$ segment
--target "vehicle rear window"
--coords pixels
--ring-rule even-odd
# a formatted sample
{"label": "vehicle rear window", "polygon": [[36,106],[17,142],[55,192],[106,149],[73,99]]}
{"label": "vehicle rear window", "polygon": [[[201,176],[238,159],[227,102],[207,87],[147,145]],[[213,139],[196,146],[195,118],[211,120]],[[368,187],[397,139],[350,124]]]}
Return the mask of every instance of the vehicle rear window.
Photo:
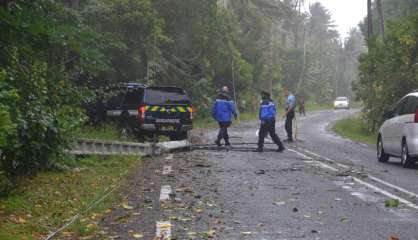
{"label": "vehicle rear window", "polygon": [[175,104],[189,104],[190,102],[189,97],[185,94],[184,90],[175,88],[147,88],[146,90],[145,99],[145,103],[147,104],[154,105]]}
{"label": "vehicle rear window", "polygon": [[349,100],[345,97],[340,97],[335,100],[337,101],[345,101]]}
{"label": "vehicle rear window", "polygon": [[140,104],[143,97],[143,89],[139,89],[131,90],[131,89],[127,91],[125,96],[124,103],[125,106],[137,106]]}
{"label": "vehicle rear window", "polygon": [[413,96],[409,96],[411,97],[408,97],[405,105],[402,111],[402,114],[414,114],[416,111],[418,103],[418,98]]}

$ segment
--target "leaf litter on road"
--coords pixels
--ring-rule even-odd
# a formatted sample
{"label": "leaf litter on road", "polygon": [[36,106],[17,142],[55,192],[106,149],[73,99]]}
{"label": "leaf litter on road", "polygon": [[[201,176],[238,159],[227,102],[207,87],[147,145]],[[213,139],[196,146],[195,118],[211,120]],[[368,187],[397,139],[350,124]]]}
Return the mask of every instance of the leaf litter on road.
{"label": "leaf litter on road", "polygon": [[136,239],[140,239],[143,238],[143,235],[138,233],[135,233],[131,236]]}
{"label": "leaf litter on road", "polygon": [[400,202],[398,199],[390,199],[385,201],[385,206],[388,208],[397,208],[399,206]]}

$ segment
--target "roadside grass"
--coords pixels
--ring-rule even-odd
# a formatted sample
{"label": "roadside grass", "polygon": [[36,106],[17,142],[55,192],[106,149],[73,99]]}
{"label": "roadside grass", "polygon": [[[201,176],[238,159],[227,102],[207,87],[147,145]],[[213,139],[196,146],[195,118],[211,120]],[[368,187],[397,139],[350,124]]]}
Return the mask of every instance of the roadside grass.
{"label": "roadside grass", "polygon": [[[195,120],[193,124],[195,129],[211,129],[216,128],[218,127],[218,123],[211,117],[209,117],[203,118],[203,117]],[[239,115],[239,121],[249,121],[253,121],[258,120],[258,113],[244,112],[246,113],[242,113]],[[233,123],[237,123],[238,121],[238,120],[233,120]]]}
{"label": "roadside grass", "polygon": [[[307,112],[309,111],[313,111],[324,110],[333,109],[333,108],[332,104],[320,104],[313,102],[307,102],[305,106],[305,108]],[[299,110],[299,108],[296,109]]]}
{"label": "roadside grass", "polygon": [[218,126],[215,120],[214,121],[212,117],[200,117],[193,121],[193,128],[196,129],[201,129],[199,130],[206,129],[212,129],[217,127]]}
{"label": "roadside grass", "polygon": [[23,180],[19,187],[13,191],[6,197],[0,199],[0,239],[4,240],[27,239],[40,239],[46,236],[49,232],[57,229],[67,222],[71,217],[83,211],[93,202],[114,186],[121,184],[123,186],[112,193],[102,202],[81,216],[80,220],[74,223],[69,229],[64,231],[60,239],[79,239],[93,233],[98,228],[98,224],[102,216],[110,211],[113,203],[120,200],[119,192],[123,189],[132,173],[141,164],[137,157],[122,157],[116,156],[106,157],[93,156],[77,159],[77,167],[67,171],[44,172],[30,179]]}
{"label": "roadside grass", "polygon": [[368,144],[375,144],[376,142],[377,136],[375,133],[371,133],[366,127],[363,121],[358,117],[353,117],[355,118],[349,118],[338,121],[333,127],[332,130],[337,134],[343,137],[356,141]]}
{"label": "roadside grass", "polygon": [[257,113],[255,112],[246,112],[241,114],[240,113],[239,120],[242,121],[251,121],[258,120],[258,111]]}
{"label": "roadside grass", "polygon": [[85,126],[80,129],[75,135],[79,138],[96,139],[111,140],[119,140],[117,141],[123,140],[119,131],[118,130],[117,125],[114,123],[107,123],[97,126]]}
{"label": "roadside grass", "polygon": [[[200,117],[202,118],[197,118],[194,122],[194,128],[197,129],[207,129],[216,128],[218,125],[215,120],[214,120],[210,117]],[[327,105],[319,104],[311,102],[307,102],[306,106],[306,111],[313,111],[324,110],[333,109],[333,105]],[[246,113],[241,113],[239,116],[239,121],[254,121],[258,120],[258,112],[244,112]],[[278,108],[278,115],[276,116],[281,117],[284,113],[284,109],[280,108],[279,110]],[[299,108],[295,109],[298,111]]]}

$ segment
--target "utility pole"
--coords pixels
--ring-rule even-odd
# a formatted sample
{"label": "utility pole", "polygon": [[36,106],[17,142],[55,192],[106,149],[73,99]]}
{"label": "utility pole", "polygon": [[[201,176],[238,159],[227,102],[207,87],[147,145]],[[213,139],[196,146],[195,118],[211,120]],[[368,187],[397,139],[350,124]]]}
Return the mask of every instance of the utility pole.
{"label": "utility pole", "polygon": [[152,58],[151,62],[148,58],[147,63],[147,71],[146,76],[147,84],[150,85],[154,84],[156,83],[156,79],[158,68],[157,64],[156,63],[156,56],[157,38],[155,34],[154,33],[154,38],[152,54]]}
{"label": "utility pole", "polygon": [[305,73],[306,63],[306,46],[307,48],[306,41],[306,28],[304,24],[303,41],[303,64],[301,72],[299,78],[298,86],[297,87],[298,92],[302,86],[303,82],[303,78]]}
{"label": "utility pole", "polygon": [[[234,59],[234,55],[232,52],[232,60],[231,65],[232,79],[233,95],[234,101],[236,108],[237,109],[238,109],[238,104],[237,99],[236,93],[235,76],[235,68]],[[240,121],[240,117],[238,114],[238,121]],[[239,77],[239,72],[240,68],[238,71],[238,75]],[[238,110],[236,110],[238,111],[240,110]]]}
{"label": "utility pole", "polygon": [[335,74],[335,94],[337,99],[338,95],[338,89],[339,73],[338,75],[339,67],[338,69],[339,61],[339,50],[337,50],[336,53],[336,57]]}
{"label": "utility pole", "polygon": [[235,81],[235,70],[234,61],[234,57],[232,54],[231,72],[232,70],[232,80],[233,92],[233,96],[236,106],[237,104],[236,92]]}

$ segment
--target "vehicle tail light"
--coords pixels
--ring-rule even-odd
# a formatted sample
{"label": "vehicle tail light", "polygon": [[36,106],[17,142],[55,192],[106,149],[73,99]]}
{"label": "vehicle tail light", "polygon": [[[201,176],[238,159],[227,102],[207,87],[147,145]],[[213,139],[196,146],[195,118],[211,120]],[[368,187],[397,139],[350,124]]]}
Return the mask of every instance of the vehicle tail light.
{"label": "vehicle tail light", "polygon": [[418,108],[417,108],[415,113],[414,122],[417,123],[418,123]]}
{"label": "vehicle tail light", "polygon": [[146,107],[145,105],[141,105],[140,107],[139,105],[138,112],[138,117],[140,120],[144,120],[145,118]]}
{"label": "vehicle tail light", "polygon": [[190,119],[193,120],[195,112],[195,110],[193,106],[191,106],[189,107],[190,115]]}

